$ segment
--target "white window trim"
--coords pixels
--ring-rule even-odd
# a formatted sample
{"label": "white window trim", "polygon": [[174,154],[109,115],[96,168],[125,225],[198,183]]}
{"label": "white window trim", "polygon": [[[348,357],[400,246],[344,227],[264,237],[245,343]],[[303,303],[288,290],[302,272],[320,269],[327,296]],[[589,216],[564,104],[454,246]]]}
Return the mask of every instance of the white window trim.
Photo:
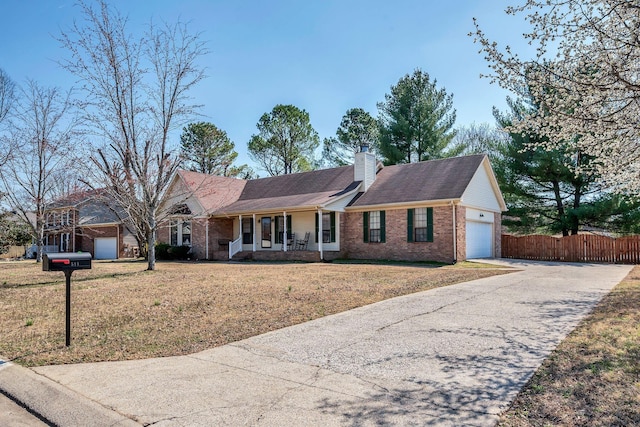
{"label": "white window trim", "polygon": [[[169,239],[169,243],[172,244],[171,240],[172,230],[175,227],[177,227],[177,246],[187,246],[192,247],[193,241],[193,222],[190,220],[178,219],[174,219],[170,221]],[[183,244],[183,224],[188,222],[191,230],[190,236],[190,240],[189,244]]]}

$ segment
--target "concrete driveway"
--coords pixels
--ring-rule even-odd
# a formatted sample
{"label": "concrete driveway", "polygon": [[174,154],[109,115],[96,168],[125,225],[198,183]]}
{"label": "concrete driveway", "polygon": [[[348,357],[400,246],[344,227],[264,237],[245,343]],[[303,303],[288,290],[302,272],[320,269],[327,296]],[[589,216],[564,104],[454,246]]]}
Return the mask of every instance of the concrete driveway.
{"label": "concrete driveway", "polygon": [[[29,370],[12,365],[0,370],[0,387],[20,400],[21,387],[17,378],[29,377],[34,389],[64,393],[55,402],[66,402],[67,411],[41,401],[30,408],[60,425],[83,425],[82,412],[90,413],[94,425],[152,424],[156,426],[363,426],[386,425],[491,426],[545,358],[611,288],[629,273],[631,266],[500,261],[493,261],[522,271],[400,297],[187,356],[130,361],[40,367]],[[26,404],[37,398],[23,397]]]}

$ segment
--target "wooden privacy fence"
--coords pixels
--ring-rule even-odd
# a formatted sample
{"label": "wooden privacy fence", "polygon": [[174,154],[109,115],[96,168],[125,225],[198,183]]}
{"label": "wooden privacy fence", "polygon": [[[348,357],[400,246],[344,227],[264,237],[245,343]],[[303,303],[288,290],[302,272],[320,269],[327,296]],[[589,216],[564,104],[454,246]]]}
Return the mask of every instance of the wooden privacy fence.
{"label": "wooden privacy fence", "polygon": [[557,238],[552,236],[538,235],[520,236],[502,235],[502,257],[511,258],[550,261],[579,262],[592,262],[636,264],[640,263],[640,236],[634,236],[615,238],[603,236],[585,234]]}

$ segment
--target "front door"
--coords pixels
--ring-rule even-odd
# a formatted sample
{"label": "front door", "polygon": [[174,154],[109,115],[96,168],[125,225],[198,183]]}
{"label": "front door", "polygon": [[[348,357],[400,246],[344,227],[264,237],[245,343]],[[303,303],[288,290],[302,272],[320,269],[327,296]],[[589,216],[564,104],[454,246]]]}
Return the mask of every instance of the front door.
{"label": "front door", "polygon": [[261,232],[262,236],[261,245],[262,248],[271,248],[272,244],[271,239],[271,217],[261,217]]}

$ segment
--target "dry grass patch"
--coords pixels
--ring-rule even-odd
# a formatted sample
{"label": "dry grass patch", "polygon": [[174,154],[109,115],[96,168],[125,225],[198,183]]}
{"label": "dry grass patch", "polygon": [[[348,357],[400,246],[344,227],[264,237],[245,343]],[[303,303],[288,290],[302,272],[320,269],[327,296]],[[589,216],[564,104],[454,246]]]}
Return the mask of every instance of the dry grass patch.
{"label": "dry grass patch", "polygon": [[156,272],[145,271],[146,264],[138,262],[95,263],[92,270],[76,271],[72,278],[72,346],[65,348],[65,294],[64,275],[60,273],[42,272],[40,265],[33,262],[0,263],[0,355],[26,366],[83,362],[123,360],[188,354],[396,296],[503,273],[504,270],[385,265],[249,263],[237,264],[215,263],[159,263]]}
{"label": "dry grass patch", "polygon": [[567,337],[541,366],[513,403],[510,409],[501,416],[500,427],[542,426],[639,426],[640,420],[640,266],[636,266],[629,275],[604,298],[592,313]]}

